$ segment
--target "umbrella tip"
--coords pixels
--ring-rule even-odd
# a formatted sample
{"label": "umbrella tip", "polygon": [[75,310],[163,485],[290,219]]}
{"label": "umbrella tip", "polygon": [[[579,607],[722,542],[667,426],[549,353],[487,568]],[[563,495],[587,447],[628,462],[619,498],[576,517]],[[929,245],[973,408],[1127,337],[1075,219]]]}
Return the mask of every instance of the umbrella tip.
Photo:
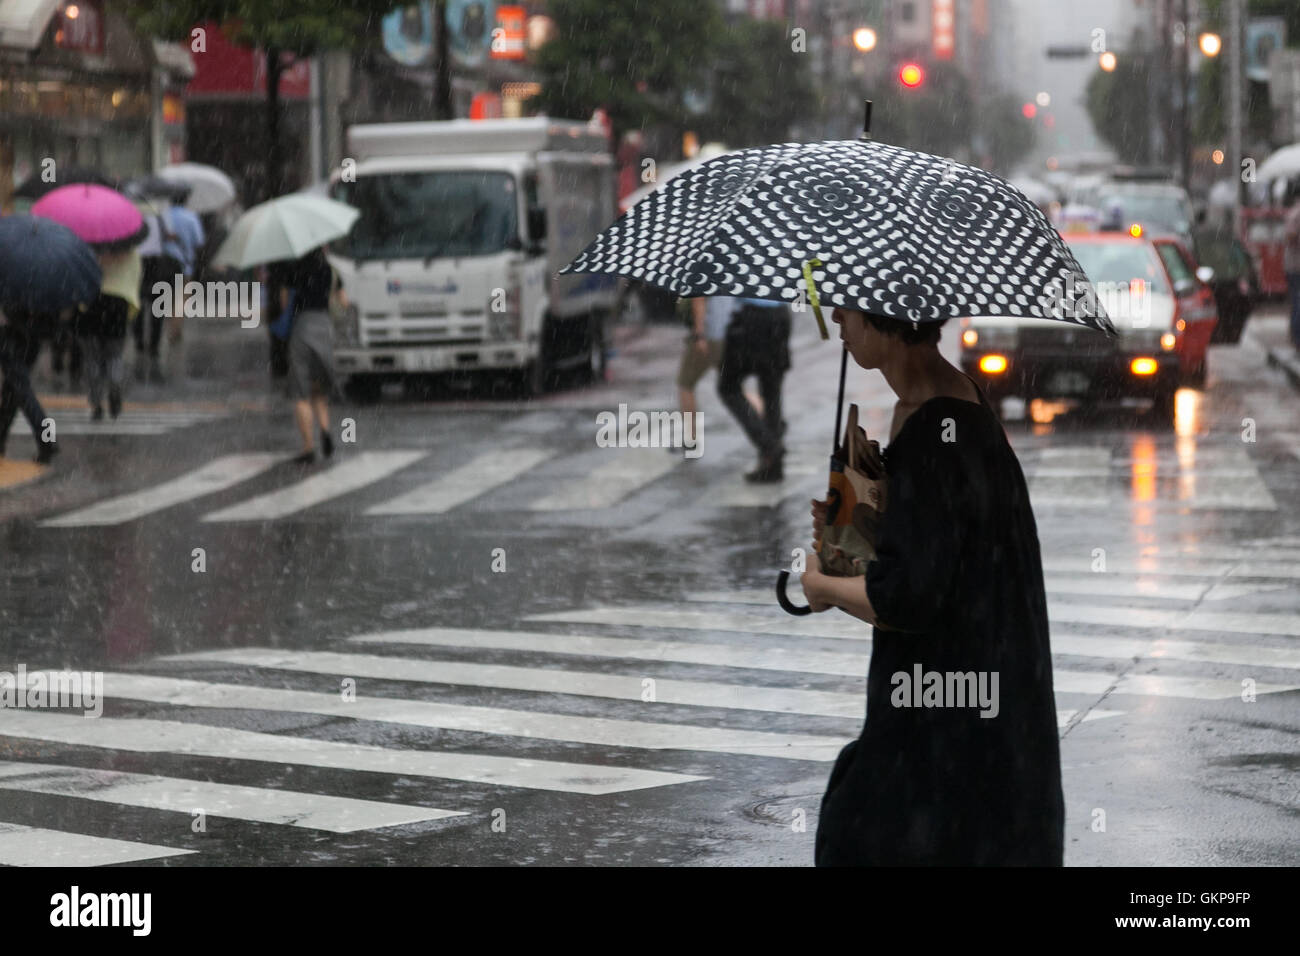
{"label": "umbrella tip", "polygon": [[867,141],[871,140],[870,128],[872,115],[873,100],[864,100],[864,123],[862,132],[859,138],[861,140]]}

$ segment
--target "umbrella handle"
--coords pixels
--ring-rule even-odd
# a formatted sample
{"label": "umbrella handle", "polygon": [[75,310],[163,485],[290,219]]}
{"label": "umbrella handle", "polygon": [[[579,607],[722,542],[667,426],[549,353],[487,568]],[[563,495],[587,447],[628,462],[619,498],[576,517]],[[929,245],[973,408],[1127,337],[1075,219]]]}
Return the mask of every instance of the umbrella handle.
{"label": "umbrella handle", "polygon": [[798,616],[804,616],[812,613],[811,607],[807,605],[800,607],[793,604],[786,593],[790,572],[783,570],[779,572],[776,584],[776,597],[781,608],[791,615]]}

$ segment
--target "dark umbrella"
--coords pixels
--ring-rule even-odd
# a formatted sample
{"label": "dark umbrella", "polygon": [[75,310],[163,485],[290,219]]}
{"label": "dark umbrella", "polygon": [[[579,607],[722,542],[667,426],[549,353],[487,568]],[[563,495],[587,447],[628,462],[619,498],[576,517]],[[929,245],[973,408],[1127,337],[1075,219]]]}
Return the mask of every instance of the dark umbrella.
{"label": "dark umbrella", "polygon": [[14,190],[13,197],[35,201],[57,188],[65,185],[86,183],[114,188],[119,185],[116,181],[91,167],[76,167],[59,173],[56,166],[54,182],[47,182],[42,179],[43,173],[35,173],[27,178],[21,185]]}
{"label": "dark umbrella", "polygon": [[100,289],[101,271],[97,260],[89,247],[70,228],[48,219],[24,214],[0,218],[0,308],[21,310],[35,314],[55,314],[65,308],[94,300]]}
{"label": "dark umbrella", "polygon": [[[829,338],[819,303],[918,324],[975,315],[1057,319],[1116,334],[1084,272],[1046,216],[1014,186],[988,172],[944,158],[870,140],[871,102],[867,102],[865,131],[858,140],[772,145],[720,156],[681,174],[637,204],[594,239],[561,273],[602,273],[640,279],[686,297],[725,295],[812,304],[823,338]],[[847,352],[842,354],[839,401],[832,444],[832,468],[839,441]],[[777,590],[784,608],[793,610],[783,592],[785,571]]]}

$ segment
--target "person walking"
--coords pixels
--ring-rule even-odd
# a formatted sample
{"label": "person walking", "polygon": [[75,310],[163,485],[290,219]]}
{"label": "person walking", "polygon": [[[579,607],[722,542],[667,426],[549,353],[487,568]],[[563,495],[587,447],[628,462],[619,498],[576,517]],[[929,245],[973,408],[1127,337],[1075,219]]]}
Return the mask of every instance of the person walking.
{"label": "person walking", "polygon": [[1285,241],[1283,263],[1287,284],[1290,306],[1289,337],[1294,348],[1300,352],[1300,189],[1293,186],[1288,188],[1289,208],[1284,220],[1284,235]]}
{"label": "person walking", "polygon": [[[897,399],[884,460],[888,483],[875,554],[864,576],[836,577],[822,573],[816,555],[810,555],[801,584],[814,613],[837,607],[873,626],[866,718],[860,737],[843,748],[833,767],[822,802],[815,842],[816,865],[1008,865],[1059,866],[1063,864],[1064,810],[1049,631],[1039,543],[1024,475],[1002,427],[980,388],[938,353],[939,323],[921,326],[836,307],[833,315],[846,349],[861,368],[879,370]],[[813,501],[814,537],[819,540],[827,519],[827,501]]]}
{"label": "person walking", "polygon": [[182,303],[174,301],[174,293],[170,291],[155,297],[153,290],[158,283],[166,283],[169,290],[174,289],[176,277],[185,275],[183,263],[175,255],[180,249],[177,238],[168,219],[169,210],[165,207],[144,218],[149,232],[137,250],[141,257],[141,289],[139,297],[143,307],[138,321],[134,325],[134,338],[136,350],[134,373],[136,380],[160,384],[164,381],[160,357],[160,344],[165,317],[181,308]]}
{"label": "person walking", "polygon": [[[676,382],[679,395],[679,407],[682,412],[688,447],[695,441],[693,428],[698,407],[695,392],[698,383],[708,371],[719,366],[722,357],[724,335],[736,302],[728,296],[690,299],[691,330],[687,335]],[[669,447],[668,451],[676,453],[679,449]]]}
{"label": "person walking", "polygon": [[52,323],[49,317],[37,316],[10,306],[0,316],[0,458],[4,457],[9,433],[17,413],[21,410],[37,443],[36,463],[48,464],[58,449],[54,440],[45,441],[43,424],[47,416],[30,382],[30,372],[39,354],[42,335]]}
{"label": "person walking", "polygon": [[104,419],[103,400],[107,391],[110,416],[116,420],[122,409],[122,391],[124,374],[123,355],[128,326],[140,307],[139,295],[142,266],[138,251],[132,249],[119,252],[102,252],[98,255],[103,275],[100,295],[74,321],[85,359],[85,368],[89,389],[88,397],[93,421],[100,421]]}
{"label": "person walking", "polygon": [[[782,440],[785,428],[781,413],[781,391],[784,374],[791,367],[788,343],[793,319],[788,306],[766,300],[735,298],[735,310],[726,329],[718,376],[717,391],[724,404],[740,424],[759,454],[758,467],[744,476],[748,482],[769,483],[783,480],[783,461],[785,450]],[[742,382],[750,375],[756,376],[763,410],[761,417],[742,393]]]}
{"label": "person walking", "polygon": [[328,459],[333,453],[328,401],[338,390],[333,364],[332,341],[332,324],[329,311],[332,298],[343,308],[347,307],[346,295],[326,257],[322,248],[318,247],[296,261],[275,266],[277,282],[281,289],[281,307],[290,310],[291,324],[288,341],[289,379],[290,396],[294,402],[295,419],[302,441],[302,452],[293,460],[306,465],[315,460],[314,426],[319,427],[322,454]]}

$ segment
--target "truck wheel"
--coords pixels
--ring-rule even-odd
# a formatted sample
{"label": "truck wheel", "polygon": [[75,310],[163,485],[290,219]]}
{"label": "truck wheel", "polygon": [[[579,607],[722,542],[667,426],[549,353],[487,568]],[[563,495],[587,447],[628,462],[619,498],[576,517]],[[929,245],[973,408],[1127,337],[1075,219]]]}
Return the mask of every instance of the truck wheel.
{"label": "truck wheel", "polygon": [[534,398],[543,395],[550,387],[553,373],[546,350],[547,330],[547,323],[544,319],[539,340],[539,349],[537,357],[528,365],[524,371],[522,384],[525,398]]}

